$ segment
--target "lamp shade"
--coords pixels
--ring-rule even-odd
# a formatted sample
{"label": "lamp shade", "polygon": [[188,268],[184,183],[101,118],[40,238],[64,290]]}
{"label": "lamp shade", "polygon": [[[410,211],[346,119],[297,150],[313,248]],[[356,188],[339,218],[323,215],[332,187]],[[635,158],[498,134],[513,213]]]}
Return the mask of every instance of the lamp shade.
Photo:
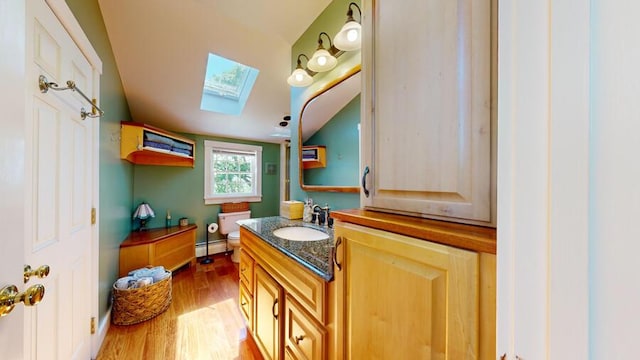
{"label": "lamp shade", "polygon": [[352,51],[360,49],[361,45],[361,24],[355,21],[349,21],[344,24],[342,28],[335,37],[333,41],[335,47],[340,50],[347,51]]}
{"label": "lamp shade", "polygon": [[298,66],[288,78],[287,81],[290,86],[297,87],[304,87],[309,86],[313,82],[313,78],[308,74],[306,70],[305,70]]}
{"label": "lamp shade", "polygon": [[143,202],[138,206],[133,215],[134,220],[135,218],[143,220],[150,218],[148,217],[155,217],[155,214],[152,208],[147,203]]}
{"label": "lamp shade", "polygon": [[328,71],[334,68],[337,64],[337,59],[332,55],[324,48],[319,48],[314,54],[307,64],[307,67],[311,70],[315,72],[323,72]]}

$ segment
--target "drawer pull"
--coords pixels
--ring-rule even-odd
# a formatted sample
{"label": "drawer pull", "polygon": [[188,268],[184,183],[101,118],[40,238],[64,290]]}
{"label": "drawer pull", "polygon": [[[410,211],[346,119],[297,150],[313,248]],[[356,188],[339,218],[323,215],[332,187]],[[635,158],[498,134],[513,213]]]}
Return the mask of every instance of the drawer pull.
{"label": "drawer pull", "polygon": [[342,267],[340,263],[338,262],[337,257],[338,247],[341,245],[342,241],[341,237],[338,237],[335,244],[334,249],[333,259],[334,263],[340,272],[342,268]]}
{"label": "drawer pull", "polygon": [[366,186],[366,178],[370,171],[369,167],[367,166],[366,166],[363,173],[362,178],[362,188],[364,193],[366,197],[369,197],[370,192],[369,191]]}
{"label": "drawer pull", "polygon": [[299,342],[303,340],[304,340],[305,336],[303,335],[299,335],[301,336],[296,336],[295,335],[294,340],[297,346],[298,344],[299,346]]}
{"label": "drawer pull", "polygon": [[278,318],[278,314],[275,313],[275,310],[278,303],[278,298],[275,298],[274,301],[272,308],[272,313],[275,319],[277,320]]}
{"label": "drawer pull", "polygon": [[240,272],[243,273],[246,271],[246,268],[242,267],[244,268],[241,268]]}
{"label": "drawer pull", "polygon": [[244,301],[242,301],[241,303],[241,307],[242,305],[243,307],[247,305],[248,304]]}

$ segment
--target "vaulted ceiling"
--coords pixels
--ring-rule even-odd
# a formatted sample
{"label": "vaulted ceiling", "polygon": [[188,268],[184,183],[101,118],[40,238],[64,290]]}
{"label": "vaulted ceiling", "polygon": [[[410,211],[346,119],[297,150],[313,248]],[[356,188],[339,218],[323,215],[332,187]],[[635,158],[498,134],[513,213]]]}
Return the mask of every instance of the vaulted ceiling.
{"label": "vaulted ceiling", "polygon": [[[106,28],[113,50],[133,120],[157,126],[173,131],[270,142],[281,142],[284,138],[272,136],[282,130],[278,124],[290,110],[290,93],[286,79],[291,71],[291,46],[331,1],[326,0],[99,0]],[[200,110],[206,63],[210,52],[252,67],[260,71],[252,92],[242,113],[237,116],[228,115]]]}

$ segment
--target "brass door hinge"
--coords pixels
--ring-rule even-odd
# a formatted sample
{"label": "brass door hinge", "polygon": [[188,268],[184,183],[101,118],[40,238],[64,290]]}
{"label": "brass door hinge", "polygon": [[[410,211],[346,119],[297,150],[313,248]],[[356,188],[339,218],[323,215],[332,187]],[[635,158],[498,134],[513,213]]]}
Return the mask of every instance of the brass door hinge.
{"label": "brass door hinge", "polygon": [[96,333],[95,317],[91,317],[90,326],[90,334],[92,334],[92,335]]}
{"label": "brass door hinge", "polygon": [[91,223],[92,225],[96,224],[96,208],[92,208],[91,211]]}

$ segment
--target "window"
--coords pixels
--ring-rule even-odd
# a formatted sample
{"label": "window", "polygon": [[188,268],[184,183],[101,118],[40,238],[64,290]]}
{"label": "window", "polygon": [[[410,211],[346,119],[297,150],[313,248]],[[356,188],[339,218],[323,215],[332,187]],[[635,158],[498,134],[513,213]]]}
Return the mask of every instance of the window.
{"label": "window", "polygon": [[261,201],[261,181],[262,147],[243,144],[219,142],[205,140],[205,147],[205,204],[219,204],[229,202],[238,202],[243,201],[256,202]]}
{"label": "window", "polygon": [[238,63],[209,52],[201,102],[201,110],[223,113],[231,115],[237,115],[241,114],[259,73],[258,70],[243,64]]}

